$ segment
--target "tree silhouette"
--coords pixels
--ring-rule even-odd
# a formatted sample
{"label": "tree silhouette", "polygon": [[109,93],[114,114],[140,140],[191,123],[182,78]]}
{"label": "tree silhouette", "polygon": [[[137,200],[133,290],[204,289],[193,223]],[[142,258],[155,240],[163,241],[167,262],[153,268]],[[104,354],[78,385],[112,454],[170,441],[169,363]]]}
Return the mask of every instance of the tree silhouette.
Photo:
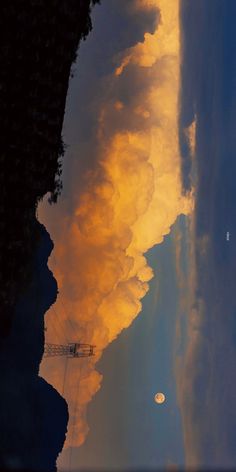
{"label": "tree silhouette", "polygon": [[71,67],[76,58],[78,47],[81,40],[86,38],[92,27],[90,14],[92,6],[99,2],[95,0],[20,0],[7,3],[2,2],[0,6],[0,163],[0,259],[1,266],[0,277],[0,301],[3,308],[1,312],[2,323],[1,335],[9,330],[9,324],[15,301],[22,288],[30,279],[30,272],[32,265],[32,256],[40,238],[35,215],[37,205],[46,193],[50,193],[50,202],[55,204],[62,188],[61,176],[62,170],[62,161],[65,154],[65,146],[61,135]]}

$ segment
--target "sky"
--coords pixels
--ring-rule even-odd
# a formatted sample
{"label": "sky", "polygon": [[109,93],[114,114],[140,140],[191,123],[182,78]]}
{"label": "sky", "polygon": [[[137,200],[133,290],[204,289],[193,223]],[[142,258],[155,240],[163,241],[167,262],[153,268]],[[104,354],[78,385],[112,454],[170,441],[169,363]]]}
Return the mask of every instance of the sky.
{"label": "sky", "polygon": [[[195,179],[196,197],[194,216],[192,224],[193,232],[191,240],[192,276],[189,285],[189,296],[188,346],[177,378],[184,429],[184,439],[187,465],[216,469],[233,469],[236,462],[234,443],[236,428],[235,408],[234,407],[236,395],[234,375],[235,353],[235,246],[234,242],[236,223],[235,216],[235,134],[234,130],[235,118],[235,81],[236,77],[235,44],[236,40],[234,24],[236,5],[234,1],[217,2],[182,2],[182,22],[184,59],[183,64],[182,104],[180,112],[180,134],[195,118],[196,130],[195,156],[193,161],[186,149],[183,155],[183,179],[186,189],[191,185],[191,179]],[[199,48],[199,36],[204,48]],[[227,242],[227,232],[231,234]]]}
{"label": "sky", "polygon": [[[122,332],[118,339],[107,348],[98,364],[97,368],[103,375],[103,385],[88,408],[88,420],[91,428],[84,445],[73,452],[73,464],[82,470],[86,467],[90,470],[124,470],[128,467],[133,470],[156,470],[172,464],[184,465],[183,441],[181,421],[176,399],[176,390],[173,361],[177,347],[175,343],[175,333],[179,290],[175,267],[176,236],[184,233],[185,223],[183,218],[177,221],[173,235],[167,235],[163,244],[154,247],[147,255],[150,264],[153,268],[156,276],[150,283],[150,289],[143,301],[142,313],[138,316],[130,328]],[[152,399],[157,391],[164,391],[167,399],[165,405],[158,407]],[[181,266],[184,271],[184,260],[181,254]],[[66,458],[69,463],[69,450]]]}
{"label": "sky", "polygon": [[[63,166],[63,193],[56,206],[48,206],[46,198],[39,209],[39,219],[46,225],[55,245],[50,265],[60,286],[58,300],[46,316],[48,342],[87,341],[97,346],[95,358],[81,362],[52,359],[43,361],[40,373],[64,395],[69,405],[70,420],[66,444],[58,462],[60,470],[138,470],[233,467],[236,463],[233,439],[236,433],[236,418],[233,413],[236,388],[233,378],[235,351],[236,308],[234,290],[235,266],[235,246],[226,240],[226,231],[233,239],[236,225],[234,172],[235,138],[235,38],[234,23],[236,5],[234,1],[140,0],[103,0],[102,4],[95,7],[92,16],[93,30],[80,48],[68,94],[64,126],[64,140],[68,145]],[[165,391],[167,401],[158,407],[152,399],[156,391]]]}

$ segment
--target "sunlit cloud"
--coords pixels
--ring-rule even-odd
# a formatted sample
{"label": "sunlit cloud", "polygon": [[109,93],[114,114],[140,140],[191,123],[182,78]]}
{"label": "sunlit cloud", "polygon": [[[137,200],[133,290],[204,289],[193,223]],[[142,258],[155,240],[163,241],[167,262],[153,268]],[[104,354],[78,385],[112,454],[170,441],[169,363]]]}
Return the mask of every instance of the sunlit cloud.
{"label": "sunlit cloud", "polygon": [[[55,243],[54,254],[58,264],[50,260],[50,265],[58,281],[59,291],[58,301],[54,308],[60,316],[61,324],[68,330],[68,317],[74,328],[69,332],[74,341],[82,340],[98,346],[96,356],[85,363],[82,370],[78,365],[78,361],[71,361],[65,394],[69,404],[70,420],[66,445],[80,446],[88,433],[86,414],[87,405],[100,387],[102,379],[95,366],[103,351],[121,332],[124,328],[128,328],[142,309],[141,301],[147,292],[153,273],[146,260],[145,253],[156,244],[160,244],[180,214],[188,214],[193,209],[191,196],[182,196],[178,130],[179,58],[179,2],[174,0],[136,1],[136,8],[156,8],[161,17],[154,34],[146,33],[143,40],[114,58],[114,72],[109,77],[109,88],[103,96],[99,97],[97,108],[97,150],[96,163],[83,177],[83,185],[73,190],[74,212],[68,217],[61,204],[61,212],[57,210],[61,220],[51,235]],[[43,362],[41,370],[43,376],[61,390],[64,365],[62,361],[48,360]],[[52,336],[56,313],[50,309],[47,315],[48,337]],[[40,218],[48,227],[51,212],[44,203],[40,210]],[[130,101],[121,98],[121,90],[128,87]],[[60,301],[68,308],[68,313],[63,312]],[[77,384],[79,384],[78,407],[76,398]],[[136,88],[132,88],[132,83],[142,84]]]}
{"label": "sunlit cloud", "polygon": [[195,157],[196,147],[196,124],[197,126],[196,116],[195,118],[192,122],[188,127],[184,129],[185,136],[187,140],[187,142],[189,149],[190,153],[190,157],[193,158]]}

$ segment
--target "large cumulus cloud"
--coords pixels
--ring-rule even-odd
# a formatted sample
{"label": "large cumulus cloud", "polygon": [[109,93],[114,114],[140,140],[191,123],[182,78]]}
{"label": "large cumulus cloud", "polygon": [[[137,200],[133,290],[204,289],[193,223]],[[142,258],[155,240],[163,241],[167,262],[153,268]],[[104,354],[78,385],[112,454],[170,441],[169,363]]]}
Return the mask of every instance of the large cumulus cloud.
{"label": "large cumulus cloud", "polygon": [[[95,369],[95,365],[105,347],[116,338],[123,329],[128,327],[141,310],[141,300],[148,291],[148,282],[154,275],[144,255],[153,245],[161,243],[180,213],[187,214],[191,209],[191,199],[182,196],[178,133],[179,49],[179,37],[178,2],[163,0],[137,0],[128,4],[133,12],[156,12],[155,18],[159,19],[153,31],[145,33],[135,44],[115,53],[112,59],[113,69],[103,76],[89,106],[93,114],[92,139],[86,141],[80,149],[89,158],[81,176],[81,160],[73,159],[73,175],[71,187],[67,187],[65,200],[56,209],[57,220],[52,215],[52,210],[45,205],[41,208],[40,215],[50,229],[55,245],[55,254],[58,264],[52,267],[58,281],[60,293],[56,307],[63,325],[68,328],[67,315],[74,327],[71,341],[83,340],[97,345],[96,356],[84,364],[82,373],[75,362],[71,363],[66,396],[69,403],[70,417],[70,427],[66,445],[80,445],[84,440],[88,431],[86,420],[86,406],[101,385],[101,376]],[[44,362],[42,373],[60,388],[63,374],[63,364],[56,360]],[[48,338],[52,339],[56,313],[52,310],[47,314]],[[60,300],[70,309],[67,314],[61,309]],[[79,381],[79,398],[74,395]],[[79,407],[75,407],[77,400]]]}

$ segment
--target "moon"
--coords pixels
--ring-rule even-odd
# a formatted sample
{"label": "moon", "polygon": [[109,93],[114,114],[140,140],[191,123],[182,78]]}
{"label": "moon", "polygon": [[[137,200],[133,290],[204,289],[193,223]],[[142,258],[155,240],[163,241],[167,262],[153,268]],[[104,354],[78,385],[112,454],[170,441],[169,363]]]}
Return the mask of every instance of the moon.
{"label": "moon", "polygon": [[155,394],[154,399],[156,403],[160,404],[164,403],[166,398],[165,397],[164,393],[160,392],[159,392]]}

